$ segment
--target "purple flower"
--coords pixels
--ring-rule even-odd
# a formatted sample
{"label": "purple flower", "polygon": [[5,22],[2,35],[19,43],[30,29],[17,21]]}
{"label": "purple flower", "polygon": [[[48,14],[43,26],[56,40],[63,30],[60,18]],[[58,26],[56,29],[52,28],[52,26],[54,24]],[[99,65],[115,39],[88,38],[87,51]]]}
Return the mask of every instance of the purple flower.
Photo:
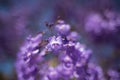
{"label": "purple flower", "polygon": [[58,22],[55,26],[56,31],[60,34],[63,35],[67,35],[69,32],[71,28],[69,24],[64,24],[66,23],[62,20],[58,20]]}
{"label": "purple flower", "polygon": [[120,78],[120,72],[116,70],[110,69],[109,68],[107,75],[108,73],[109,79],[110,80],[119,80]]}
{"label": "purple flower", "polygon": [[103,33],[103,32],[106,33],[111,33],[112,31],[112,33],[117,31],[118,26],[120,26],[120,22],[119,24],[120,20],[120,16],[117,14],[115,13],[117,12],[111,11],[104,11],[103,13],[105,14],[100,14],[96,12],[97,13],[92,13],[87,16],[85,22],[85,30],[88,32],[92,33],[96,35],[99,35]]}
{"label": "purple flower", "polygon": [[79,36],[77,32],[74,31],[70,33],[67,37],[68,40],[73,41],[77,41],[79,38]]}
{"label": "purple flower", "polygon": [[47,46],[46,47],[47,49],[51,51],[51,50],[55,50],[55,51],[60,49],[62,46],[62,40],[61,36],[55,37],[57,36],[52,36],[54,37],[51,37]]}
{"label": "purple flower", "polygon": [[[22,47],[20,52],[18,54],[18,58],[16,64],[16,66],[18,77],[19,80],[62,80],[74,80],[72,79],[79,80],[102,80],[102,79],[98,77],[103,73],[99,74],[100,71],[96,68],[95,67],[97,66],[91,68],[89,60],[90,60],[91,54],[91,50],[87,49],[86,50],[86,46],[78,42],[77,43],[78,37],[76,36],[78,36],[77,32],[70,32],[70,27],[67,23],[66,25],[63,21],[59,21],[61,22],[55,25],[59,25],[58,30],[59,35],[55,36],[53,35],[52,37],[48,38],[46,44],[45,41],[42,37],[44,35],[41,33],[39,34],[35,37],[29,37],[26,42],[24,46]],[[69,26],[69,28],[67,27]]]}

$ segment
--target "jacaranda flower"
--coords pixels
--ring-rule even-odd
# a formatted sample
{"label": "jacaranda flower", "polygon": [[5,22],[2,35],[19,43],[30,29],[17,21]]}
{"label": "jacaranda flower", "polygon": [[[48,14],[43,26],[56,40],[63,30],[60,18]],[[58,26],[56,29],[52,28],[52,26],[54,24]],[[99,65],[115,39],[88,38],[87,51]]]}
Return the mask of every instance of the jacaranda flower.
{"label": "jacaranda flower", "polygon": [[74,31],[75,32],[71,32],[70,29],[70,25],[64,23],[64,21],[60,20],[55,26],[56,29],[55,30],[59,33],[57,34],[52,36],[47,39],[41,38],[45,35],[41,33],[39,34],[35,37],[30,37],[26,40],[25,45],[22,46],[20,51],[18,54],[18,56],[16,64],[16,68],[18,76],[18,80],[104,80],[104,76],[101,68],[96,66],[97,65],[93,65],[90,61],[92,51],[89,49],[87,49],[87,47],[79,42],[78,41],[78,33]]}

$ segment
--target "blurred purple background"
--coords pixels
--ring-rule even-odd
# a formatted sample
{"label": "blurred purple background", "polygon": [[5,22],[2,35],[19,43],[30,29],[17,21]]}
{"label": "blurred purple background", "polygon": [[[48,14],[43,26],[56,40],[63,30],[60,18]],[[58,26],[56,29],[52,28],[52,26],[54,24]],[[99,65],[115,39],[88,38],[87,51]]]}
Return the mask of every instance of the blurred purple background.
{"label": "blurred purple background", "polygon": [[[113,26],[111,30],[109,26],[106,28],[101,30],[101,26],[96,29],[101,31],[99,31],[99,33],[94,32],[95,28],[96,27],[88,27],[90,26],[84,27],[87,23],[88,16],[92,14],[96,14],[98,19],[99,19],[99,14],[102,18],[102,19],[106,20],[106,17],[109,13],[110,11],[110,16],[112,16],[116,18],[116,14],[118,19],[118,24],[120,20],[120,12],[119,14],[120,8],[120,1],[118,0],[0,0],[0,80],[17,80],[15,70],[14,63],[16,59],[16,55],[24,41],[29,34],[34,35],[38,33],[38,32],[45,31],[48,29],[45,25],[46,21],[52,23],[56,21],[58,17],[59,17],[64,20],[68,23],[72,25],[72,29],[75,30],[80,33],[82,43],[83,42],[84,43],[93,50],[93,61],[94,61],[102,66],[104,70],[111,68],[120,69],[120,24]],[[89,22],[92,24],[97,26],[98,25],[94,24],[94,19],[93,22]],[[90,32],[89,28],[90,29],[92,30]],[[94,18],[94,17],[95,16],[91,17]],[[96,19],[95,22],[96,24]]]}

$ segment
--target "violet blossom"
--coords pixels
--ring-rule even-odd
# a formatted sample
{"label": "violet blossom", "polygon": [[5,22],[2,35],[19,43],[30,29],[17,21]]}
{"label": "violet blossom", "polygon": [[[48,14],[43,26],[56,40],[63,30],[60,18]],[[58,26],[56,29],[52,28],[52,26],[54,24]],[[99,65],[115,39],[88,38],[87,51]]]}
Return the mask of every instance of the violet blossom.
{"label": "violet blossom", "polygon": [[[46,43],[45,44],[45,39],[43,38],[44,34],[41,33],[39,34],[35,37],[30,37],[26,40],[25,45],[23,45],[19,53],[18,54],[17,62],[16,63],[16,67],[18,78],[18,80],[105,80],[104,77],[101,67],[97,67],[96,65],[91,63],[90,60],[92,52],[89,48],[88,50],[87,47],[79,42],[78,41],[78,33],[76,32],[72,32],[70,29],[70,25],[63,23],[65,22],[61,20],[60,23],[55,24],[55,27],[58,33],[57,35],[53,35],[53,36],[47,39]],[[57,25],[57,29],[56,27]],[[69,25],[69,29],[68,27]]]}
{"label": "violet blossom", "polygon": [[117,32],[117,30],[120,25],[120,16],[117,12],[113,11],[109,11],[107,10],[102,12],[104,13],[102,14],[95,12],[91,13],[86,17],[85,22],[85,30],[90,33],[93,33],[95,35],[101,35],[103,32],[105,34]]}

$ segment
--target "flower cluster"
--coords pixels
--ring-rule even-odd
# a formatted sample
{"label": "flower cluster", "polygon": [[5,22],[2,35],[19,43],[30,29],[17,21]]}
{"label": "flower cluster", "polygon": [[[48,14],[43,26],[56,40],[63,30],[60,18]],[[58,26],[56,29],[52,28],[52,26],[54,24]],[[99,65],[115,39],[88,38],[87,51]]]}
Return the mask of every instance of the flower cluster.
{"label": "flower cluster", "polygon": [[78,41],[78,33],[74,31],[71,31],[71,29],[70,25],[61,20],[59,20],[57,24],[54,25],[55,29],[58,33],[57,35],[54,35],[46,39],[43,38],[44,34],[42,33],[41,33],[34,37],[28,37],[28,38],[25,43],[21,49],[20,54],[19,52],[16,64],[16,68],[18,76],[18,80],[105,80],[103,72],[101,68],[102,67],[100,67],[96,65],[91,62],[90,61],[91,56],[92,52],[91,50],[86,48],[87,47],[79,42]]}
{"label": "flower cluster", "polygon": [[107,73],[108,75],[109,80],[119,80],[120,78],[120,71],[119,70],[109,69]]}
{"label": "flower cluster", "polygon": [[119,27],[120,25],[120,15],[117,13],[113,11],[106,11],[102,14],[97,13],[93,13],[89,14],[85,21],[85,30],[88,32],[92,32],[93,34],[98,35],[102,34],[103,32],[106,33],[113,32],[117,31],[117,27]]}

